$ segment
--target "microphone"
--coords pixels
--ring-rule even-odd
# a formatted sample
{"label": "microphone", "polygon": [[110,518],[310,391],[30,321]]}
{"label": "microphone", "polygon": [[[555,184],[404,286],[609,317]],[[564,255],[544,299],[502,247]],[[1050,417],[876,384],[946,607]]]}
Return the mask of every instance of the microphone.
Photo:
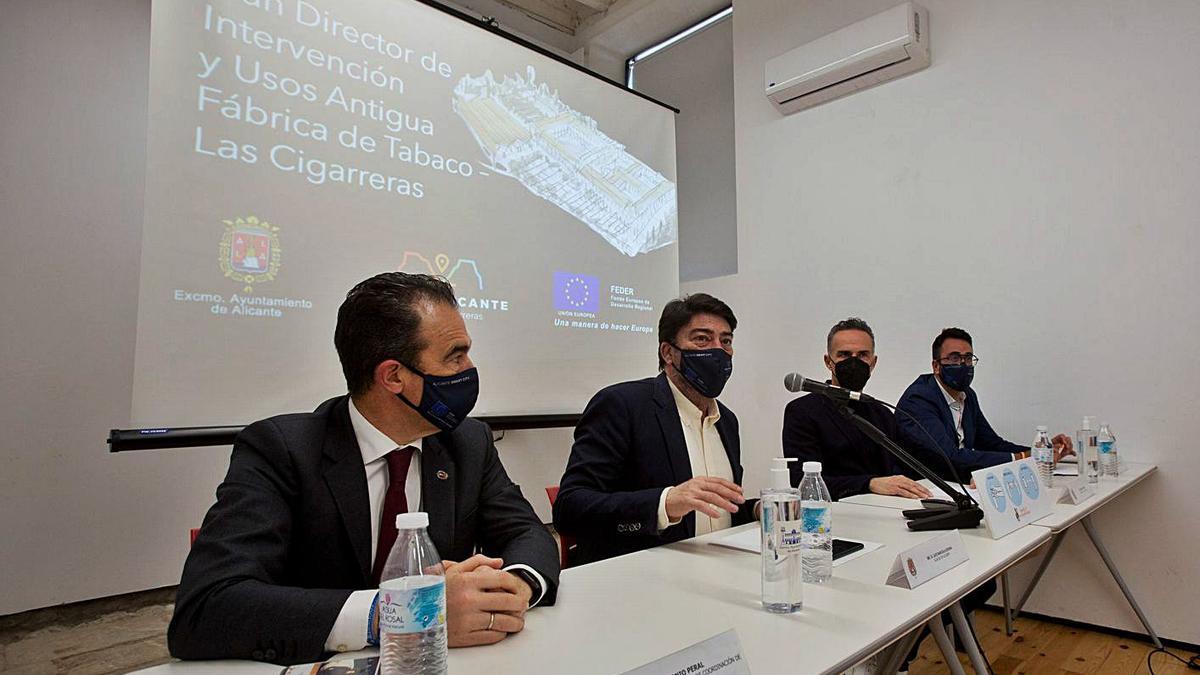
{"label": "microphone", "polygon": [[[870,422],[857,415],[847,404],[851,401],[858,401],[878,403],[892,409],[896,407],[858,392],[806,378],[797,373],[788,373],[784,379],[785,388],[792,392],[808,392],[822,395],[837,403],[841,414],[872,440],[903,463],[929,480],[953,499],[952,503],[936,500],[922,500],[923,509],[902,510],[902,515],[909,520],[908,529],[917,531],[940,530],[977,527],[983,518],[983,512],[965,489],[960,493]],[[948,458],[942,453],[953,475],[957,475]]]}
{"label": "microphone", "polygon": [[857,401],[872,402],[876,400],[865,394],[815,380],[807,378],[798,373],[790,373],[785,376],[784,381],[785,388],[793,393],[803,391],[822,395],[837,401]]}

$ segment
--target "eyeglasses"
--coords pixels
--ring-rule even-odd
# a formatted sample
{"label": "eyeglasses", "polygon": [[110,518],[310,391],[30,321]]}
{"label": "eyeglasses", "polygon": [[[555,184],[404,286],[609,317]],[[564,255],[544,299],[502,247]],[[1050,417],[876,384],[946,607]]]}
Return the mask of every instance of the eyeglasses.
{"label": "eyeglasses", "polygon": [[943,365],[968,365],[973,366],[979,363],[979,358],[972,353],[961,354],[957,352],[953,352],[938,360]]}

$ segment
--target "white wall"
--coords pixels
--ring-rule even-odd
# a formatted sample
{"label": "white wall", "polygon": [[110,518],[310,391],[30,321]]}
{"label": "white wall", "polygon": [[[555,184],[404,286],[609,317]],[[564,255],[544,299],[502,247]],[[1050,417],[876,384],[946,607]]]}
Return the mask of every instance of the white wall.
{"label": "white wall", "polygon": [[736,190],[733,88],[733,29],[731,20],[725,20],[638,63],[635,69],[635,89],[677,107],[676,132],[678,174],[680,279],[685,282],[737,272]]}
{"label": "white wall", "polygon": [[[1097,514],[1097,527],[1163,636],[1200,643],[1200,537],[1196,536],[1200,507],[1193,484],[1200,471],[1190,426],[1199,402],[1193,385],[1200,377],[1198,274],[1194,259],[1200,240],[1200,136],[1197,131],[1200,5],[1190,2],[928,0],[933,65],[922,72],[789,117],[780,117],[763,95],[763,63],[784,51],[893,5],[895,0],[738,0],[734,18],[739,274],[686,286],[728,299],[739,316],[734,376],[725,399],[740,416],[749,487],[764,485],[767,459],[779,451],[785,371],[818,373],[827,327],[850,314],[863,315],[877,331],[880,360],[870,390],[893,400],[916,375],[929,369],[931,338],[945,325],[960,325],[972,331],[981,361],[975,384],[990,419],[1002,434],[1024,443],[1036,423],[1072,429],[1084,413],[1111,420],[1127,459],[1158,463],[1159,473]],[[1028,609],[1131,630],[1138,624],[1084,538],[1073,533]]]}
{"label": "white wall", "polygon": [[224,449],[108,454],[104,441],[109,428],[128,424],[129,414],[143,198],[150,0],[26,2],[4,2],[0,39],[0,289],[0,426],[5,430],[0,453],[0,613],[176,583],[187,547],[187,530],[198,523],[228,460]]}

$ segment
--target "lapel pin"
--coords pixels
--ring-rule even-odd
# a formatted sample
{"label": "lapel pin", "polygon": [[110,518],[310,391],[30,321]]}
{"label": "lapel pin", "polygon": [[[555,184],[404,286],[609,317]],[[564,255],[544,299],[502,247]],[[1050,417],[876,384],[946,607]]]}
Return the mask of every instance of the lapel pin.
{"label": "lapel pin", "polygon": [[441,480],[446,480],[449,478],[449,474],[443,470],[438,470],[436,473],[437,478]]}

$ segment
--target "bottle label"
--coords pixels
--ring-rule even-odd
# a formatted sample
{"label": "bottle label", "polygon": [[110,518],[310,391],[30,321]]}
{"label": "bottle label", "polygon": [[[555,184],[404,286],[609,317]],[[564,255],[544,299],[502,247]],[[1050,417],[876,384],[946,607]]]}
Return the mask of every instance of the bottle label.
{"label": "bottle label", "polygon": [[802,551],[802,537],[803,531],[800,520],[789,520],[787,521],[776,521],[774,528],[774,540],[776,544],[777,555],[782,556]]}
{"label": "bottle label", "polygon": [[1105,455],[1109,454],[1112,450],[1113,442],[1111,441],[1101,441],[1098,445],[1100,454]]}
{"label": "bottle label", "polygon": [[802,524],[804,532],[810,534],[822,534],[829,533],[831,529],[829,523],[829,507],[815,507],[807,506],[802,508]]}
{"label": "bottle label", "polygon": [[419,576],[389,580],[381,584],[379,599],[379,621],[381,633],[403,634],[423,632],[430,629],[445,625],[445,582],[443,577],[431,576],[425,577]]}

